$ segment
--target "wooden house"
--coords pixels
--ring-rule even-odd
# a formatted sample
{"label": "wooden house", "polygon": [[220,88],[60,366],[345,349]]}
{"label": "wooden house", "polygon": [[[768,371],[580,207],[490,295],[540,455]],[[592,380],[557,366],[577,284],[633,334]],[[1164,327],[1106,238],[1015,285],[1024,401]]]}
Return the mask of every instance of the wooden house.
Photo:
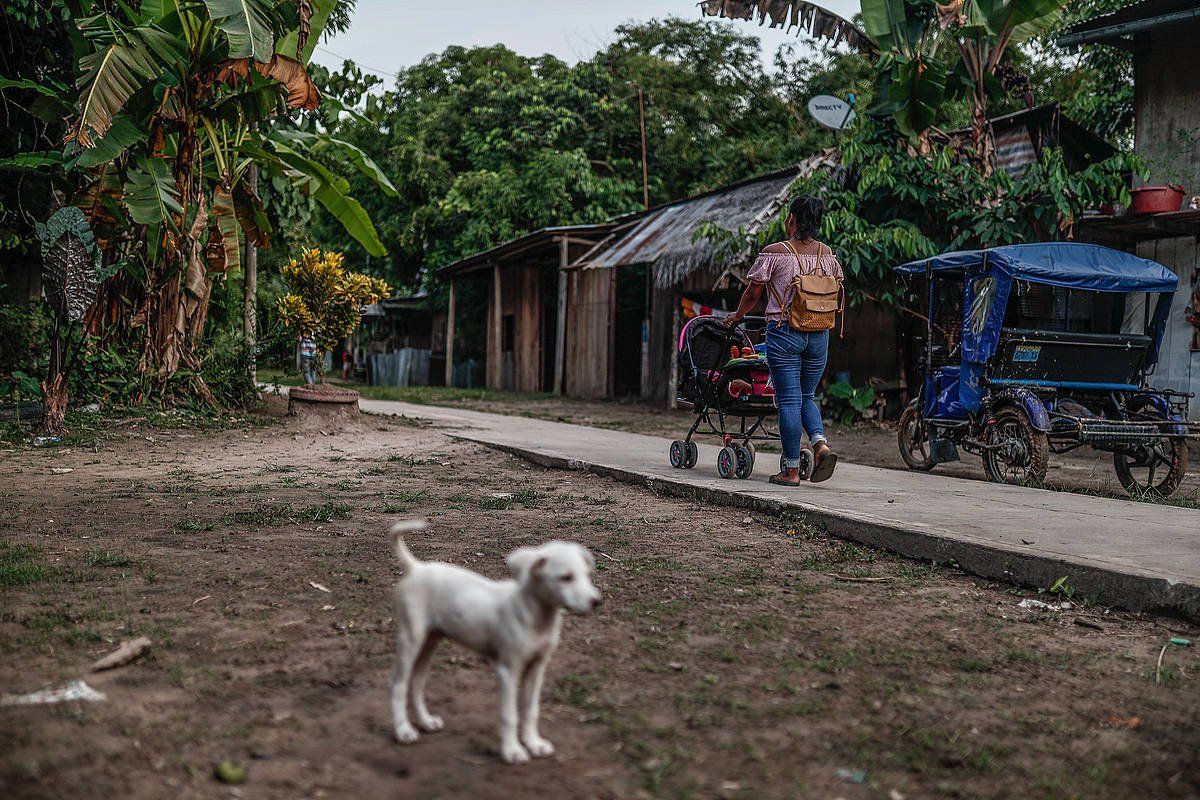
{"label": "wooden house", "polygon": [[[438,276],[449,283],[449,300],[445,327],[444,384],[460,386],[482,384],[490,388],[529,392],[548,392],[561,386],[563,373],[565,282],[559,269],[593,245],[613,228],[611,224],[546,227],[439,268]],[[482,381],[476,367],[482,365]]]}
{"label": "wooden house", "polygon": [[[790,199],[797,181],[819,170],[839,167],[836,150],[818,153],[801,164],[666,204],[618,222],[602,242],[564,269],[569,273],[565,393],[582,397],[637,397],[656,404],[672,404],[675,398],[677,341],[689,310],[699,306],[734,309],[744,286],[744,272],[755,254],[737,249],[700,234],[707,226],[753,234],[772,222]],[[838,340],[831,350],[830,375],[841,373],[860,385],[872,377],[893,383],[900,375],[893,313],[873,303],[851,311],[845,339]]]}
{"label": "wooden house", "polygon": [[[1200,149],[1200,71],[1195,66],[1200,27],[1200,6],[1193,0],[1143,0],[1115,12],[1080,23],[1059,38],[1060,46],[1109,46],[1132,51],[1134,64],[1135,116],[1135,151],[1146,159],[1152,173],[1141,185],[1183,184],[1185,192],[1180,208],[1144,215],[1099,216],[1081,219],[1076,232],[1077,238],[1126,249],[1167,266],[1179,277],[1179,286],[1169,317],[1159,361],[1151,380],[1157,385],[1185,392],[1200,393],[1200,249],[1196,246],[1200,231]],[[1191,401],[1191,417],[1200,420],[1200,402]]]}

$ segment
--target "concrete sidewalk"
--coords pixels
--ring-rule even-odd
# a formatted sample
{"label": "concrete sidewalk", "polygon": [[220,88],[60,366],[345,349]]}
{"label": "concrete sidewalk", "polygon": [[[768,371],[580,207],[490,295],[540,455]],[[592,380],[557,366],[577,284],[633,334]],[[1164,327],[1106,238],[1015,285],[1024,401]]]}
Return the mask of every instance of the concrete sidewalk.
{"label": "concrete sidewalk", "polygon": [[669,440],[622,432],[458,409],[362,399],[362,411],[427,419],[456,437],[496,447],[549,467],[586,470],[647,486],[664,493],[780,513],[801,513],[817,520],[834,535],[920,559],[955,564],[972,573],[1033,588],[1046,588],[1064,575],[1076,594],[1108,605],[1200,618],[1200,510],[1025,488],[841,463],[833,480],[794,489],[768,484],[767,479],[777,468],[777,455],[762,454],[749,480],[721,480],[716,471],[717,446],[700,444],[698,465],[692,470],[673,470],[668,461]]}

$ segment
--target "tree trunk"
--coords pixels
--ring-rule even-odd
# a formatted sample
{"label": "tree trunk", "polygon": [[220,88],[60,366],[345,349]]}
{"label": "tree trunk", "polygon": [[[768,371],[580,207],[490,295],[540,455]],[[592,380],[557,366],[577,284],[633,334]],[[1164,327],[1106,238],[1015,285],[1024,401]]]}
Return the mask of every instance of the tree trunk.
{"label": "tree trunk", "polygon": [[[257,395],[256,359],[257,339],[257,308],[256,304],[257,286],[257,247],[247,236],[244,272],[243,333],[248,356],[248,378]],[[257,194],[258,174],[257,164],[251,164],[248,169],[247,178],[251,194]]]}
{"label": "tree trunk", "polygon": [[994,169],[994,148],[988,123],[987,110],[986,90],[981,81],[975,88],[972,100],[972,119],[971,132],[974,156],[978,168],[983,176],[990,176]]}
{"label": "tree trunk", "polygon": [[198,349],[206,321],[212,286],[208,273],[201,236],[205,229],[208,217],[207,210],[201,206],[189,231],[181,246],[185,264],[165,277],[157,288],[152,288],[147,299],[145,344],[143,350],[142,372],[151,379],[157,393],[165,395],[168,384],[182,366],[194,374],[195,390],[208,402],[216,404],[199,373],[201,367]]}
{"label": "tree trunk", "polygon": [[61,436],[65,431],[65,418],[68,402],[68,398],[66,377],[60,370],[49,382],[43,381],[41,385],[43,394],[43,416],[39,429],[42,434],[50,436]]}

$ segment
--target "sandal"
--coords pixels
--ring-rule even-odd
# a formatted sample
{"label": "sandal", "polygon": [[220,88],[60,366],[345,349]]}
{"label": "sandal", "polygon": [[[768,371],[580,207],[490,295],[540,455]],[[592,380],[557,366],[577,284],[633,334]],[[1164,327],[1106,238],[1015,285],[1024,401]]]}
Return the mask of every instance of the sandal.
{"label": "sandal", "polygon": [[770,476],[769,483],[793,488],[800,486],[803,482],[803,480],[799,480],[795,482],[780,479],[778,474]]}
{"label": "sandal", "polygon": [[818,483],[829,479],[832,475],[835,469],[837,461],[837,455],[830,450],[824,455],[816,458],[815,465],[809,479],[811,482]]}

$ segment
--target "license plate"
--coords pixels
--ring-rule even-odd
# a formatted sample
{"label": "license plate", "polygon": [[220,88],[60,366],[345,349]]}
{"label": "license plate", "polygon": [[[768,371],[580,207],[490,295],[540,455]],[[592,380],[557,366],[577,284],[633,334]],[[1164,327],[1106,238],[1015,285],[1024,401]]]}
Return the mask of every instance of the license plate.
{"label": "license plate", "polygon": [[1014,349],[1012,359],[1013,362],[1029,363],[1037,363],[1042,347],[1029,345],[1017,345]]}

